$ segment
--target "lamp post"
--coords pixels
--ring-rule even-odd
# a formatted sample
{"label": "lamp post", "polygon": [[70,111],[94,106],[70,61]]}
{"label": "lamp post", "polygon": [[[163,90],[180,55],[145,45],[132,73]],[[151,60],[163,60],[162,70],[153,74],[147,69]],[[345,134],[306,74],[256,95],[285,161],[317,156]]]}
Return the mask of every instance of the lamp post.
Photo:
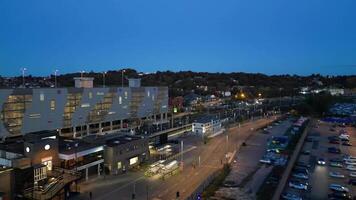
{"label": "lamp post", "polygon": [[124,85],[123,80],[124,82],[124,76],[125,70],[124,69],[122,70],[121,71],[122,78],[121,76],[122,80],[122,89],[123,87],[123,83]]}
{"label": "lamp post", "polygon": [[83,78],[83,74],[86,72],[83,70],[80,71],[81,77],[82,78]]}
{"label": "lamp post", "polygon": [[103,77],[103,86],[105,89],[105,77],[107,72],[106,71],[102,73]]}
{"label": "lamp post", "polygon": [[21,68],[22,74],[22,84],[24,88],[25,86],[25,70],[26,72],[27,68]]}
{"label": "lamp post", "polygon": [[57,88],[57,74],[59,70],[55,69],[57,70],[54,70],[54,74],[55,84],[55,88]]}

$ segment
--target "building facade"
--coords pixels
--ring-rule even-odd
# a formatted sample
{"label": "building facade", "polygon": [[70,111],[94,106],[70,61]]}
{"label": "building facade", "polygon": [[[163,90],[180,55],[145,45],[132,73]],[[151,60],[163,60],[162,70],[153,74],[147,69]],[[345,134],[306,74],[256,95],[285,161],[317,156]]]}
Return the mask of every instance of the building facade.
{"label": "building facade", "polygon": [[222,131],[223,131],[222,126],[221,120],[217,117],[213,116],[207,116],[202,118],[201,118],[192,123],[192,132],[198,135],[203,136],[210,136],[216,134],[217,134]]}
{"label": "building facade", "polygon": [[168,87],[117,87],[113,88],[44,88],[28,89],[24,88],[12,89],[0,89],[0,138],[16,136],[38,131],[47,130],[58,130],[60,135],[72,137],[80,137],[92,134],[99,134],[103,132],[112,131],[123,128],[138,127],[143,120],[164,120],[168,118]]}

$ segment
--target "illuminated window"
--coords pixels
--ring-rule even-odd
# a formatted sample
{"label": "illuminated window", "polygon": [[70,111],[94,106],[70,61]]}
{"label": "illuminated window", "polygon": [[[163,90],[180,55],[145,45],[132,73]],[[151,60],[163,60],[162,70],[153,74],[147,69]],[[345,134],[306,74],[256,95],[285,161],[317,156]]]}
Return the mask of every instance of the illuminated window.
{"label": "illuminated window", "polygon": [[119,162],[117,164],[117,169],[121,169],[122,168],[122,164],[123,163]]}
{"label": "illuminated window", "polygon": [[119,104],[122,104],[122,98],[123,97],[119,96]]}
{"label": "illuminated window", "polygon": [[148,89],[147,94],[147,96],[150,97],[150,91]]}
{"label": "illuminated window", "polygon": [[55,110],[56,103],[55,100],[51,100],[50,103],[50,108],[51,110]]}
{"label": "illuminated window", "polygon": [[124,92],[125,98],[126,100],[128,96],[128,92],[126,91]]}
{"label": "illuminated window", "polygon": [[40,96],[40,101],[44,101],[45,97],[43,93],[41,93]]}
{"label": "illuminated window", "polygon": [[89,92],[88,95],[89,99],[92,99],[93,95],[92,92]]}
{"label": "illuminated window", "polygon": [[138,157],[134,157],[129,160],[130,165],[133,165],[137,163],[138,161]]}
{"label": "illuminated window", "polygon": [[153,94],[152,96],[152,101],[156,100],[155,99],[155,96]]}

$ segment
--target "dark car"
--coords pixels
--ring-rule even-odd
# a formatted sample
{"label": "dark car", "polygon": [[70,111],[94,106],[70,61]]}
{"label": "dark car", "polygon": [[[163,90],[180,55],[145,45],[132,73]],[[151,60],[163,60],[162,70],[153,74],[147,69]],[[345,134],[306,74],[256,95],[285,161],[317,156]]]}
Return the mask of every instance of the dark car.
{"label": "dark car", "polygon": [[336,136],[329,136],[328,139],[331,140],[337,140],[340,139]]}
{"label": "dark car", "polygon": [[346,141],[342,143],[342,145],[347,146],[352,146],[352,144],[350,142]]}
{"label": "dark car", "polygon": [[340,154],[341,152],[342,151],[338,148],[333,147],[329,147],[328,150],[329,154],[330,153]]}
{"label": "dark car", "polygon": [[329,140],[329,143],[332,144],[339,144],[339,140]]}
{"label": "dark car", "polygon": [[311,167],[312,166],[303,162],[300,162],[300,161],[296,163],[296,167],[302,167],[307,169]]}
{"label": "dark car", "polygon": [[349,142],[349,139],[347,138],[341,138],[340,140],[343,142]]}
{"label": "dark car", "polygon": [[352,185],[356,185],[356,179],[350,179],[348,183],[348,184]]}
{"label": "dark car", "polygon": [[351,199],[350,200],[352,199],[351,195],[347,194],[349,193],[339,192],[334,192],[330,194],[329,193],[328,197],[334,199],[342,199],[347,200]]}
{"label": "dark car", "polygon": [[300,153],[303,155],[310,155],[310,151],[308,150],[304,150]]}

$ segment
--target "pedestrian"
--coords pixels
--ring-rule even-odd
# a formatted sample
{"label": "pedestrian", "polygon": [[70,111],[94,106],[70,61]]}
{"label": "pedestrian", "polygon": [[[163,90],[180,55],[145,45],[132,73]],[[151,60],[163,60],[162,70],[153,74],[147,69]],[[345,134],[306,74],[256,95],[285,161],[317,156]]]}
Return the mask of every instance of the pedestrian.
{"label": "pedestrian", "polygon": [[92,192],[89,192],[89,194],[90,200],[92,200]]}

